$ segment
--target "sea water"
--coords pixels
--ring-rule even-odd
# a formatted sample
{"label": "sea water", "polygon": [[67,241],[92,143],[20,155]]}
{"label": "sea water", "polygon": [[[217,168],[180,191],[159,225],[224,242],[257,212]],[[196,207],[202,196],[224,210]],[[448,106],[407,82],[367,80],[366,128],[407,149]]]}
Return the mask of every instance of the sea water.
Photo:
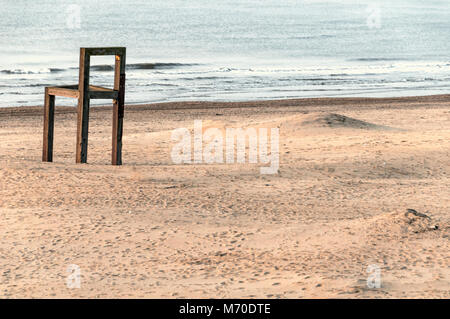
{"label": "sea water", "polygon": [[[450,2],[446,0],[399,0],[395,1],[317,0],[302,1],[286,0],[124,0],[120,1],[88,0],[51,1],[0,0],[0,106],[43,105],[44,86],[76,84],[78,80],[79,47],[127,46],[127,72],[126,103],[140,103],[195,100],[228,101],[334,96],[400,96],[450,93]],[[94,84],[112,87],[114,57],[93,57],[90,81]],[[58,104],[75,105],[75,101],[58,97]]]}

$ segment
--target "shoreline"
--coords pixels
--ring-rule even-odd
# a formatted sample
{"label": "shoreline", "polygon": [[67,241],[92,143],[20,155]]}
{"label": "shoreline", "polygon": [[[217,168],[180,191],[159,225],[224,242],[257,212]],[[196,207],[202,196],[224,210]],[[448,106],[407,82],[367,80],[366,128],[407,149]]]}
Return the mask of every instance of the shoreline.
{"label": "shoreline", "polygon": [[[397,97],[383,97],[379,98],[371,97],[329,97],[285,99],[271,100],[257,100],[234,102],[187,101],[135,104],[125,104],[125,112],[130,111],[134,112],[150,110],[189,110],[187,109],[199,110],[228,108],[289,107],[335,106],[354,107],[358,105],[362,107],[380,106],[383,104],[391,104],[391,107],[402,107],[403,104],[408,104],[408,107],[420,106],[424,103],[435,103],[440,104],[450,102],[450,94],[442,94],[438,95],[415,96]],[[25,115],[35,116],[42,114],[43,106],[7,106],[0,108],[0,117],[10,116]],[[56,106],[55,114],[68,113],[76,113],[76,107],[64,106]],[[98,105],[90,107],[92,112],[110,111],[112,107],[108,105]]]}

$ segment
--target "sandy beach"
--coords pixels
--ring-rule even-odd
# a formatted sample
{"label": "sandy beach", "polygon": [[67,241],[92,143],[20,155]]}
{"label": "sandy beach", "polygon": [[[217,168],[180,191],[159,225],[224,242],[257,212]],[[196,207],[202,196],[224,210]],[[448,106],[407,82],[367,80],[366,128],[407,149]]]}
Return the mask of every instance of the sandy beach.
{"label": "sandy beach", "polygon": [[[326,98],[224,103],[216,102],[184,102],[126,106],[123,143],[123,166],[111,166],[111,107],[92,107],[90,120],[88,164],[75,164],[76,108],[57,107],[55,122],[54,163],[42,163],[42,107],[0,107],[0,298],[370,298],[450,298],[450,94],[424,97],[385,98]],[[278,175],[261,175],[258,164],[174,164],[171,158],[171,131],[182,127],[193,129],[194,120],[203,120],[204,128],[249,127],[280,128],[280,163]],[[68,265],[78,265],[81,273],[81,288],[67,288]],[[380,268],[381,288],[367,287],[370,266]]]}

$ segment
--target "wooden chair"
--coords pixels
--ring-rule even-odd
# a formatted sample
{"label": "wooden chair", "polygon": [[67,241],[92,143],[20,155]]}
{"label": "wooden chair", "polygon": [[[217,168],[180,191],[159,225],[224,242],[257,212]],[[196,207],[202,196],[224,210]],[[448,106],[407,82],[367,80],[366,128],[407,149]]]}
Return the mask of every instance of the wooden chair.
{"label": "wooden chair", "polygon": [[[113,99],[112,148],[112,165],[122,165],[122,140],[124,111],[125,89],[125,81],[126,47],[108,47],[106,48],[80,48],[79,85],[56,86],[45,88],[43,153],[42,160],[46,162],[52,162],[53,156],[54,119],[55,105],[55,96],[62,96],[78,99],[77,119],[76,163],[87,163],[88,135],[90,99]],[[106,55],[115,55],[114,89],[110,89],[89,84],[90,64],[90,56],[104,56]]]}

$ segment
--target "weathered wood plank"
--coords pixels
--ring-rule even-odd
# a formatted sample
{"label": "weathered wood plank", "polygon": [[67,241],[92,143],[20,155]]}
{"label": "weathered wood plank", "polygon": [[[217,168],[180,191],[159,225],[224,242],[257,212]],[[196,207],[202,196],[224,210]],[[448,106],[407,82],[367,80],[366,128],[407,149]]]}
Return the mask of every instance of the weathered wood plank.
{"label": "weathered wood plank", "polygon": [[125,91],[125,51],[123,55],[116,55],[114,85],[114,89],[118,91],[118,98],[114,100],[113,105],[113,118],[112,141],[112,165],[122,165],[122,146],[123,124],[124,113]]}
{"label": "weathered wood plank", "polygon": [[88,133],[89,125],[89,106],[90,102],[89,95],[89,87],[90,55],[87,53],[85,48],[81,48],[80,51],[79,83],[78,115],[77,118],[77,134],[76,157],[76,163],[86,163],[87,161]]}
{"label": "weathered wood plank", "polygon": [[72,98],[79,98],[79,91],[78,89],[74,89],[62,87],[48,87],[48,91],[50,95],[56,96],[60,96]]}
{"label": "weathered wood plank", "polygon": [[89,97],[92,99],[117,99],[118,95],[118,91],[116,90],[111,89],[98,86],[90,85],[89,86]]}
{"label": "weathered wood plank", "polygon": [[125,55],[125,52],[126,48],[124,47],[106,47],[104,48],[85,48],[86,53],[91,56],[98,55]]}
{"label": "weathered wood plank", "polygon": [[124,73],[121,77],[119,93],[118,99],[114,100],[113,107],[113,118],[112,141],[112,165],[122,165],[122,142],[123,130],[124,108],[125,82],[125,76]]}
{"label": "weathered wood plank", "polygon": [[103,91],[89,91],[89,98],[92,99],[117,99],[118,95],[118,92],[114,91],[109,92]]}
{"label": "weathered wood plank", "polygon": [[89,90],[98,91],[103,91],[110,92],[115,90],[113,89],[107,88],[99,86],[93,85],[89,85]]}
{"label": "weathered wood plank", "polygon": [[44,118],[43,141],[43,150],[42,161],[47,162],[53,162],[53,150],[54,128],[54,122],[55,100],[55,96],[49,94],[49,89],[45,88],[44,113]]}
{"label": "weathered wood plank", "polygon": [[118,97],[118,92],[113,90],[111,91],[94,91],[90,90],[89,93],[89,98],[92,99],[117,99]]}

